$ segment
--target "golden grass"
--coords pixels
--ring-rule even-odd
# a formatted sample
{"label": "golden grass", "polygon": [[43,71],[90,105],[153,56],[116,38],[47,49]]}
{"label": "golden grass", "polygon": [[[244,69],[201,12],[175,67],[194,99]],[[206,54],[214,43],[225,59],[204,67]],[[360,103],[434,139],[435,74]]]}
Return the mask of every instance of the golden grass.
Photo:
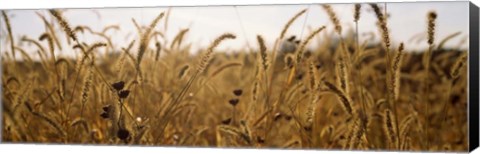
{"label": "golden grass", "polygon": [[[16,35],[15,27],[9,27],[8,12],[2,11],[3,22],[8,36],[2,54],[2,83],[3,87],[2,102],[2,141],[18,143],[63,143],[174,146],[282,148],[346,149],[365,150],[466,151],[468,146],[467,121],[467,70],[468,52],[455,48],[446,48],[444,44],[459,34],[454,33],[444,39],[435,47],[435,25],[436,13],[430,12],[427,16],[428,49],[423,52],[408,51],[403,43],[395,44],[391,42],[384,11],[375,4],[370,4],[377,18],[383,42],[372,42],[371,38],[360,43],[361,35],[348,33],[329,5],[322,5],[332,23],[314,29],[296,45],[295,52],[274,54],[287,36],[289,27],[308,10],[301,10],[286,22],[273,46],[268,46],[263,36],[257,34],[258,52],[249,52],[247,48],[238,53],[220,52],[217,48],[225,41],[237,41],[235,34],[225,33],[213,39],[211,44],[197,53],[191,55],[188,34],[196,32],[192,29],[181,29],[172,41],[165,38],[171,9],[158,15],[148,26],[142,26],[132,19],[136,29],[130,29],[139,36],[119,46],[106,34],[112,30],[129,31],[118,25],[107,25],[98,33],[87,26],[70,24],[59,10],[50,10],[49,14],[54,20],[49,22],[46,17],[37,12],[46,31],[39,36],[23,36],[17,40],[12,37]],[[352,7],[356,33],[361,19],[361,4],[356,4]],[[102,38],[102,42],[90,42],[82,37],[86,32]],[[32,52],[26,45],[14,45],[17,41],[35,45]],[[58,56],[57,52],[73,52],[75,57]],[[317,43],[315,39],[320,40],[317,48],[309,48],[309,44]],[[61,26],[61,31],[54,29],[55,22]],[[66,33],[66,38],[57,37],[57,33]],[[36,53],[41,58],[35,59],[29,53]],[[325,29],[329,26],[335,27],[331,33]],[[17,50],[22,57],[14,57]],[[63,39],[67,39],[67,43],[58,43]]]}

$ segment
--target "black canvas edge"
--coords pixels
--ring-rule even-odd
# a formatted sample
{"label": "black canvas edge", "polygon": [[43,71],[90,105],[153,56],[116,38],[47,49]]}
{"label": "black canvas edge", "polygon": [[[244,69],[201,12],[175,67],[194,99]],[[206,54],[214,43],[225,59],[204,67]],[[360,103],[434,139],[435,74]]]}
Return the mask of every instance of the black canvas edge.
{"label": "black canvas edge", "polygon": [[469,93],[468,91],[469,99],[469,109],[468,114],[469,120],[469,150],[470,152],[478,148],[479,144],[479,52],[479,8],[471,2],[469,4],[469,52],[469,68],[468,66],[469,72]]}

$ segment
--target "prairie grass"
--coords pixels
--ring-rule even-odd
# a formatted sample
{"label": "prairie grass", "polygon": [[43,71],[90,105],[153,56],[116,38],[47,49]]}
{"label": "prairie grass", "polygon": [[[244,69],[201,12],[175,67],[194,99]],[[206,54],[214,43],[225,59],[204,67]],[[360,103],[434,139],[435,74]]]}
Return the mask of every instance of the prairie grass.
{"label": "prairie grass", "polygon": [[[468,146],[467,121],[467,68],[468,52],[457,48],[447,48],[444,44],[460,33],[456,32],[445,38],[435,39],[435,21],[437,14],[432,10],[425,20],[429,25],[425,28],[428,37],[425,42],[429,47],[422,52],[407,50],[403,43],[397,44],[391,42],[385,12],[376,4],[352,4],[354,30],[343,26],[330,5],[321,5],[331,22],[310,31],[298,41],[288,32],[289,26],[309,10],[300,10],[285,24],[273,46],[268,46],[262,34],[255,34],[259,46],[254,52],[244,51],[234,53],[217,49],[226,41],[238,41],[235,34],[226,32],[211,39],[213,43],[194,54],[187,35],[197,32],[193,29],[180,29],[173,40],[167,40],[165,33],[174,27],[167,28],[171,8],[162,12],[148,25],[141,25],[132,19],[136,29],[125,29],[119,25],[107,25],[100,31],[95,31],[87,26],[70,24],[68,19],[58,10],[48,10],[46,14],[36,12],[43,24],[45,31],[39,36],[25,36],[14,40],[17,29],[9,24],[9,11],[2,11],[2,36],[8,36],[2,44],[2,89],[2,142],[129,145],[227,147],[337,149],[371,150],[447,151],[466,151]],[[371,38],[361,43],[360,38],[358,25],[366,15],[376,16],[381,36],[381,42],[375,42]],[[136,32],[138,36],[119,46],[106,32],[114,30]],[[102,41],[90,43],[83,36],[87,32],[101,38]],[[58,56],[57,52],[73,52],[76,57]],[[295,47],[287,52],[282,45],[285,41]],[[361,12],[363,7],[371,7],[374,13]],[[37,53],[40,58],[36,59],[27,53]],[[434,40],[441,40],[437,47]],[[60,25],[61,29],[56,29],[53,25]],[[308,48],[313,43],[317,48]],[[330,32],[326,27],[334,27]],[[58,37],[64,33],[67,37]]]}

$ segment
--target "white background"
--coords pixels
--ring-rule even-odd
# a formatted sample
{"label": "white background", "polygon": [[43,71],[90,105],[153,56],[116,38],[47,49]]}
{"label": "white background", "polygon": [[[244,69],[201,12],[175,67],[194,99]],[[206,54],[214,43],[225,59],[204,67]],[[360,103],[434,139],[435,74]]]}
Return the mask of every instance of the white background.
{"label": "white background", "polygon": [[[87,0],[79,0],[75,1],[71,0],[0,0],[0,9],[22,9],[67,8],[81,8],[104,7],[134,7],[157,6],[186,6],[199,5],[203,6],[208,5],[232,5],[255,4],[278,4],[323,3],[346,3],[357,2],[350,0],[299,0],[295,1],[289,0],[244,0],[240,1],[226,0],[205,0],[201,1],[195,0],[168,1],[163,1],[159,0],[155,1],[151,0],[103,0],[99,1]],[[90,153],[100,153],[129,154],[136,153],[140,154],[147,153],[228,153],[230,154],[239,153],[243,154],[248,153],[263,153],[318,153],[353,153],[350,151],[333,151],[289,150],[267,150],[239,149],[198,148],[175,148],[153,147],[123,147],[99,146],[58,145],[32,144],[0,144],[0,153],[13,153],[20,154],[25,152],[34,154],[39,153],[79,153],[83,154]],[[381,2],[410,2],[413,0],[394,1],[396,0],[384,0]],[[379,2],[374,0],[362,0],[362,3],[367,2]],[[480,153],[478,149],[475,152]],[[474,2],[479,6],[478,2]],[[356,152],[360,154],[364,152]]]}

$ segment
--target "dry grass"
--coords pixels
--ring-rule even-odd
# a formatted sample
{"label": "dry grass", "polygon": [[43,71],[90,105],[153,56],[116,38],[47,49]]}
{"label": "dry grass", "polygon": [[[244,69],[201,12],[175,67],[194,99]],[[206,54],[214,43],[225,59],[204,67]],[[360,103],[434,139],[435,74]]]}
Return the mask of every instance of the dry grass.
{"label": "dry grass", "polygon": [[[382,42],[374,42],[370,38],[363,43],[359,43],[359,35],[342,32],[340,21],[329,4],[323,6],[332,23],[313,30],[298,42],[294,51],[286,53],[280,49],[280,45],[288,35],[287,31],[291,24],[308,10],[302,10],[287,21],[274,46],[267,46],[263,37],[257,34],[259,52],[220,52],[216,49],[225,41],[237,41],[235,34],[226,33],[212,39],[212,44],[197,54],[190,54],[187,35],[196,31],[189,29],[181,29],[172,41],[163,37],[167,32],[169,9],[163,19],[164,13],[160,13],[148,26],[140,25],[132,18],[137,29],[129,30],[138,33],[138,37],[121,46],[114,46],[106,32],[110,30],[125,31],[119,25],[106,25],[102,31],[96,32],[86,26],[70,24],[60,11],[50,10],[51,22],[38,12],[47,30],[40,36],[26,36],[13,41],[17,29],[9,24],[8,12],[2,11],[3,19],[1,24],[6,26],[5,52],[2,52],[2,109],[2,142],[12,142],[106,144],[125,144],[167,146],[206,146],[229,147],[283,148],[347,149],[374,150],[438,150],[466,151],[468,146],[467,121],[467,52],[453,48],[445,48],[442,44],[459,34],[455,33],[441,41],[439,46],[435,47],[434,31],[436,14],[432,12],[426,17],[428,36],[426,43],[431,46],[423,52],[407,51],[403,44],[392,44],[384,13],[378,5],[371,4],[378,21]],[[354,31],[358,31],[358,24],[361,20],[361,7],[366,5],[352,5],[355,27]],[[104,42],[85,43],[82,36],[87,32],[103,38]],[[71,52],[76,54],[76,58],[56,56],[55,52]],[[307,45],[315,43],[315,39],[325,40],[317,48],[309,49]],[[33,59],[27,53],[37,52],[41,59]],[[29,52],[28,43],[34,45],[36,51]],[[57,37],[58,33],[66,33],[66,38]],[[332,34],[325,29],[330,26],[334,28]],[[57,24],[61,26],[60,30],[51,27]],[[391,46],[398,46],[398,50],[391,50]],[[13,42],[23,42],[27,44],[17,45]],[[62,39],[69,43],[59,44]],[[23,56],[15,57],[17,51]],[[100,55],[101,50],[109,51]]]}

